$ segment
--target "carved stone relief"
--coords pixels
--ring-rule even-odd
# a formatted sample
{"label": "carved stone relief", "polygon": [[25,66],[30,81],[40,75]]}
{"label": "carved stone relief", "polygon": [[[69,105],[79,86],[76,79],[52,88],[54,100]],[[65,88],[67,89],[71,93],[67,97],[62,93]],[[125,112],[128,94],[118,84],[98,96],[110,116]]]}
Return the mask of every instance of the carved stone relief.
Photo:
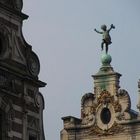
{"label": "carved stone relief", "polygon": [[9,93],[10,91],[10,94],[18,95],[23,93],[23,83],[20,79],[16,78],[15,77],[10,75],[10,74],[3,71],[0,71],[0,89],[3,90],[3,89],[8,91]]}
{"label": "carved stone relief", "polygon": [[41,107],[42,100],[40,96],[39,95],[39,91],[38,90],[34,93],[36,93],[34,99],[35,105],[38,109],[39,108]]}
{"label": "carved stone relief", "polygon": [[82,106],[81,110],[82,124],[85,125],[92,123],[92,125],[95,121],[95,114],[96,106],[94,102],[95,96],[94,98],[94,94],[90,93],[86,94],[85,94],[82,99],[81,104],[81,108]]}
{"label": "carved stone relief", "polygon": [[22,64],[26,65],[26,62],[25,57],[21,49],[21,45],[23,44],[19,44],[19,37],[17,36],[17,32],[13,30],[12,33],[11,40],[12,38],[12,59]]}
{"label": "carved stone relief", "polygon": [[4,59],[8,57],[10,53],[10,49],[7,48],[9,48],[10,38],[10,33],[8,29],[4,24],[0,23],[0,59]]}
{"label": "carved stone relief", "polygon": [[24,93],[23,81],[21,81],[21,80],[16,78],[12,78],[12,82],[11,80],[12,85],[12,89],[13,93],[17,94],[15,95],[19,95],[22,96],[20,95]]}
{"label": "carved stone relief", "polygon": [[39,123],[39,119],[36,118],[32,116],[28,116],[28,127],[34,130],[39,131],[40,129]]}
{"label": "carved stone relief", "polygon": [[13,137],[12,132],[11,134],[12,128],[12,121],[14,120],[15,116],[15,112],[12,105],[12,101],[7,98],[9,97],[6,96],[2,96],[4,97],[0,97],[0,109],[3,110],[3,111],[5,118],[3,118],[5,121],[5,126],[2,128],[5,129],[6,127],[5,133],[6,137],[11,138]]}
{"label": "carved stone relief", "polygon": [[7,6],[16,10],[21,11],[23,6],[23,4],[22,0],[0,0],[0,2]]}
{"label": "carved stone relief", "polygon": [[130,115],[129,113],[131,106],[130,99],[128,93],[124,90],[119,90],[118,93],[113,94],[111,95],[108,91],[104,90],[103,90],[97,98],[94,94],[90,93],[84,95],[81,101],[81,114],[82,122],[81,124],[85,126],[86,125],[92,124],[92,133],[94,133],[100,135],[109,135],[113,134],[117,132],[121,132],[122,129],[123,131],[123,127],[119,126],[116,122],[117,121],[123,120],[130,119]]}
{"label": "carved stone relief", "polygon": [[121,111],[116,114],[116,116],[119,121],[124,120],[130,120],[131,118],[130,112],[131,106],[131,101],[129,95],[127,91],[123,89],[120,89],[118,92],[118,96],[117,94],[119,103],[121,106]]}
{"label": "carved stone relief", "polygon": [[36,109],[40,108],[41,100],[39,94],[38,88],[32,87],[31,87],[27,89],[27,95],[30,101],[28,102],[33,103],[34,107],[38,108]]}
{"label": "carved stone relief", "polygon": [[23,0],[15,0],[15,8],[19,11],[21,11],[23,6]]}
{"label": "carved stone relief", "polygon": [[109,92],[105,90],[104,91],[103,90],[98,98],[98,104],[104,104],[113,103],[114,101],[114,96],[111,96]]}
{"label": "carved stone relief", "polygon": [[96,135],[97,137],[100,136],[105,136],[112,135],[120,133],[124,131],[124,127],[120,125],[119,125],[116,123],[114,123],[112,127],[111,128],[111,129],[104,130],[100,129],[96,124],[95,127],[90,128],[89,133],[88,131],[88,136],[91,135]]}
{"label": "carved stone relief", "polygon": [[113,105],[110,103],[106,104],[108,105],[102,104],[100,104],[97,109],[96,118],[96,123],[97,125],[100,129],[105,131],[111,128],[112,128],[112,127],[115,122],[115,113]]}
{"label": "carved stone relief", "polygon": [[30,52],[27,60],[27,63],[29,71],[32,76],[38,76],[38,75],[40,71],[40,65],[39,60],[36,54],[32,52],[31,53]]}

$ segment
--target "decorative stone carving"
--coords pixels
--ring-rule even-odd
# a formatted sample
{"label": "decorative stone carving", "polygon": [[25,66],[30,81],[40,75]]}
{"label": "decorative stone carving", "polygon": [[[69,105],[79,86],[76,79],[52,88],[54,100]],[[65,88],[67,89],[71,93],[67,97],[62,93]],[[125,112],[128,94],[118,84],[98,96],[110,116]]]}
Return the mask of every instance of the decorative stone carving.
{"label": "decorative stone carving", "polygon": [[98,104],[104,104],[113,103],[114,101],[114,96],[111,96],[109,92],[105,90],[103,90],[98,98]]}
{"label": "decorative stone carving", "polygon": [[15,0],[15,8],[19,11],[21,11],[23,6],[23,0]]}
{"label": "decorative stone carving", "polygon": [[10,49],[8,49],[10,40],[10,33],[8,29],[4,24],[0,23],[0,59],[4,59],[8,57],[10,53]]}
{"label": "decorative stone carving", "polygon": [[24,65],[26,65],[25,54],[23,52],[23,48],[22,50],[23,46],[22,48],[23,44],[21,40],[20,42],[19,36],[18,38],[17,32],[13,30],[11,33],[11,37],[12,47],[11,46],[12,50],[12,59],[15,61]]}
{"label": "decorative stone carving", "polygon": [[127,91],[123,89],[120,89],[118,92],[118,96],[117,94],[119,102],[119,103],[121,106],[121,111],[117,113],[116,114],[117,119],[120,120],[127,120],[131,119],[131,116],[129,112],[131,108],[131,102],[130,97]]}
{"label": "decorative stone carving", "polygon": [[14,94],[19,95],[23,93],[24,93],[23,83],[24,82],[18,79],[13,78],[12,82],[11,80],[12,84],[12,90]]}
{"label": "decorative stone carving", "polygon": [[23,4],[22,0],[0,0],[0,3],[2,3],[7,6],[13,9],[20,11],[22,10]]}
{"label": "decorative stone carving", "polygon": [[[18,25],[9,21],[6,20],[2,17],[0,17],[0,26],[1,26],[14,29],[16,31],[18,31]],[[2,24],[3,24],[3,25],[2,26]],[[10,31],[10,30],[9,29],[9,31]]]}
{"label": "decorative stone carving", "polygon": [[123,106],[122,110],[123,112],[128,111],[130,111],[131,107],[131,102],[130,97],[127,91],[123,89],[120,89],[118,92],[119,103]]}
{"label": "decorative stone carving", "polygon": [[116,113],[119,112],[121,112],[122,108],[118,101],[118,100],[113,103],[114,109]]}
{"label": "decorative stone carving", "polygon": [[23,88],[22,84],[23,86],[22,82],[14,77],[13,77],[8,73],[1,71],[0,72],[0,85],[1,91],[3,89],[7,89],[5,90],[12,92],[11,94],[13,94],[13,93],[17,95],[21,93],[23,93]]}
{"label": "decorative stone carving", "polygon": [[28,116],[28,127],[34,130],[40,131],[39,130],[40,127],[39,126],[39,120],[31,116]]}
{"label": "decorative stone carving", "polygon": [[[126,90],[119,90],[117,94],[116,93],[112,95],[107,91],[105,90],[103,90],[99,95],[98,97],[95,97],[95,95],[91,93],[88,93],[83,96],[81,102],[81,116],[82,120],[81,124],[84,126],[88,126],[88,125],[92,124],[93,127],[97,127],[102,130],[100,133],[102,134],[102,131],[104,131],[109,132],[108,134],[112,133],[113,130],[114,132],[114,128],[113,128],[117,118],[118,121],[122,120],[126,120],[131,118],[130,113],[129,113],[131,106],[130,98]],[[107,131],[110,130],[112,131]]]}
{"label": "decorative stone carving", "polygon": [[39,74],[40,70],[40,65],[39,60],[36,54],[32,52],[29,54],[28,60],[27,58],[27,63],[29,71],[30,72],[32,76],[37,76]]}
{"label": "decorative stone carving", "polygon": [[87,125],[88,123],[88,125],[92,123],[93,125],[95,121],[95,115],[91,112],[93,111],[89,111],[88,114],[87,113],[83,119],[82,118],[82,123],[83,125]]}
{"label": "decorative stone carving", "polygon": [[106,104],[108,105],[104,104],[100,104],[97,109],[96,116],[96,123],[99,128],[105,131],[109,129],[112,129],[112,127],[115,122],[115,113],[113,105],[110,103]]}
{"label": "decorative stone carving", "polygon": [[92,123],[92,125],[95,121],[95,116],[96,106],[94,102],[94,100],[95,98],[93,93],[89,93],[85,94],[82,98],[81,103],[81,110],[82,124],[85,125]]}
{"label": "decorative stone carving", "polygon": [[34,103],[35,101],[35,105],[37,108],[41,108],[40,107],[42,101],[39,95],[39,91],[37,89],[35,92]]}
{"label": "decorative stone carving", "polygon": [[116,120],[116,116],[122,111],[122,105],[118,98],[117,96],[116,98],[116,94],[112,95],[108,92],[109,91],[104,90],[100,93],[100,95],[97,99],[98,106],[96,110],[96,120],[97,126],[101,129],[105,131],[109,129],[113,129],[112,128]]}
{"label": "decorative stone carving", "polygon": [[14,137],[13,136],[11,133],[12,129],[12,121],[14,120],[15,116],[15,112],[12,105],[12,101],[10,100],[9,99],[7,96],[2,96],[4,97],[0,97],[0,109],[3,110],[3,111],[5,118],[4,117],[6,124],[5,122],[5,126],[3,126],[7,129],[6,136],[10,138]]}
{"label": "decorative stone carving", "polygon": [[32,103],[37,110],[40,108],[42,100],[40,96],[40,94],[37,88],[33,87],[31,87],[27,89],[26,98],[28,98],[27,101],[28,99],[28,104],[31,104]]}
{"label": "decorative stone carving", "polygon": [[[39,80],[38,81],[38,76],[40,68],[38,57],[36,55],[32,50],[32,48],[25,40],[23,36],[22,29],[23,21],[29,17],[27,15],[21,12],[22,8],[23,0],[0,0],[0,112],[0,140],[8,140],[23,139],[25,140],[30,139],[45,140],[43,126],[43,113],[44,105],[43,98],[40,93],[39,96],[35,93],[33,96],[29,96],[28,92],[28,88],[34,89],[35,87],[39,92],[39,88],[45,86],[45,83]],[[28,121],[28,116],[35,118]],[[40,100],[42,103],[40,108]],[[33,131],[34,133],[29,133]],[[28,50],[30,50],[29,52],[28,54]],[[33,134],[33,138],[32,135]]]}
{"label": "decorative stone carving", "polygon": [[113,135],[124,131],[124,127],[120,125],[119,125],[116,123],[114,123],[112,127],[110,128],[112,129],[103,130],[96,126],[89,129],[91,130],[88,132],[88,137],[90,135],[103,136]]}

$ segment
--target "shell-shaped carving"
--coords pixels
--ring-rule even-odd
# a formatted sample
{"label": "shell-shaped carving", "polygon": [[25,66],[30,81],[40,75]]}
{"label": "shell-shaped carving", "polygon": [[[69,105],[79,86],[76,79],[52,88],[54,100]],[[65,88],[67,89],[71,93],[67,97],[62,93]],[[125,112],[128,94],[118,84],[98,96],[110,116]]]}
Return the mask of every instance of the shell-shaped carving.
{"label": "shell-shaped carving", "polygon": [[95,120],[95,116],[94,116],[96,108],[94,101],[95,97],[96,96],[92,93],[88,93],[86,94],[82,97],[81,104],[81,112],[82,124],[86,125],[87,124],[93,123]]}
{"label": "shell-shaped carving", "polygon": [[118,92],[118,99],[119,103],[121,106],[121,112],[117,112],[116,114],[116,118],[119,120],[127,120],[131,119],[130,111],[131,107],[131,102],[130,97],[127,91],[123,89],[120,89]]}
{"label": "shell-shaped carving", "polygon": [[28,57],[27,59],[27,63],[29,71],[32,76],[38,76],[38,75],[40,71],[40,63],[37,55],[33,52],[31,52]]}
{"label": "shell-shaped carving", "polygon": [[95,96],[93,93],[87,93],[82,97],[81,102],[81,106],[83,106],[85,102],[85,101],[89,99],[94,100]]}
{"label": "shell-shaped carving", "polygon": [[127,91],[123,89],[120,89],[118,92],[118,97],[120,105],[121,103],[122,108],[122,112],[125,112],[130,111],[131,107],[131,102],[130,97]]}

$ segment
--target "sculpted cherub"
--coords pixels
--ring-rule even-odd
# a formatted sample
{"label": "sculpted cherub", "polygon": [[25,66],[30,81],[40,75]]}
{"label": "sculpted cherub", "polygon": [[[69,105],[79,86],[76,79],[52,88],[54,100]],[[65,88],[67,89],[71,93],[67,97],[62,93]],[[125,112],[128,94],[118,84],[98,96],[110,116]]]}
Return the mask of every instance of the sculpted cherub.
{"label": "sculpted cherub", "polygon": [[115,27],[112,23],[109,29],[108,30],[106,25],[102,25],[101,28],[103,31],[99,31],[95,29],[93,30],[100,34],[103,34],[103,37],[101,45],[101,46],[102,51],[105,43],[106,50],[106,53],[108,53],[108,44],[109,46],[112,42],[111,43],[111,38],[109,34],[109,31],[110,33],[111,29],[115,29]]}

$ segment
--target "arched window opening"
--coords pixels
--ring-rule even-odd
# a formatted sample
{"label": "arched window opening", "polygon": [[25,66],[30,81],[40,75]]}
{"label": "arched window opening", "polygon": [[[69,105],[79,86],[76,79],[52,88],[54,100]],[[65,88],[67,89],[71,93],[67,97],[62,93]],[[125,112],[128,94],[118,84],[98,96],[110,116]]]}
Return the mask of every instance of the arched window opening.
{"label": "arched window opening", "polygon": [[104,124],[108,124],[110,122],[111,118],[111,113],[109,109],[108,108],[104,108],[101,112],[101,119]]}

